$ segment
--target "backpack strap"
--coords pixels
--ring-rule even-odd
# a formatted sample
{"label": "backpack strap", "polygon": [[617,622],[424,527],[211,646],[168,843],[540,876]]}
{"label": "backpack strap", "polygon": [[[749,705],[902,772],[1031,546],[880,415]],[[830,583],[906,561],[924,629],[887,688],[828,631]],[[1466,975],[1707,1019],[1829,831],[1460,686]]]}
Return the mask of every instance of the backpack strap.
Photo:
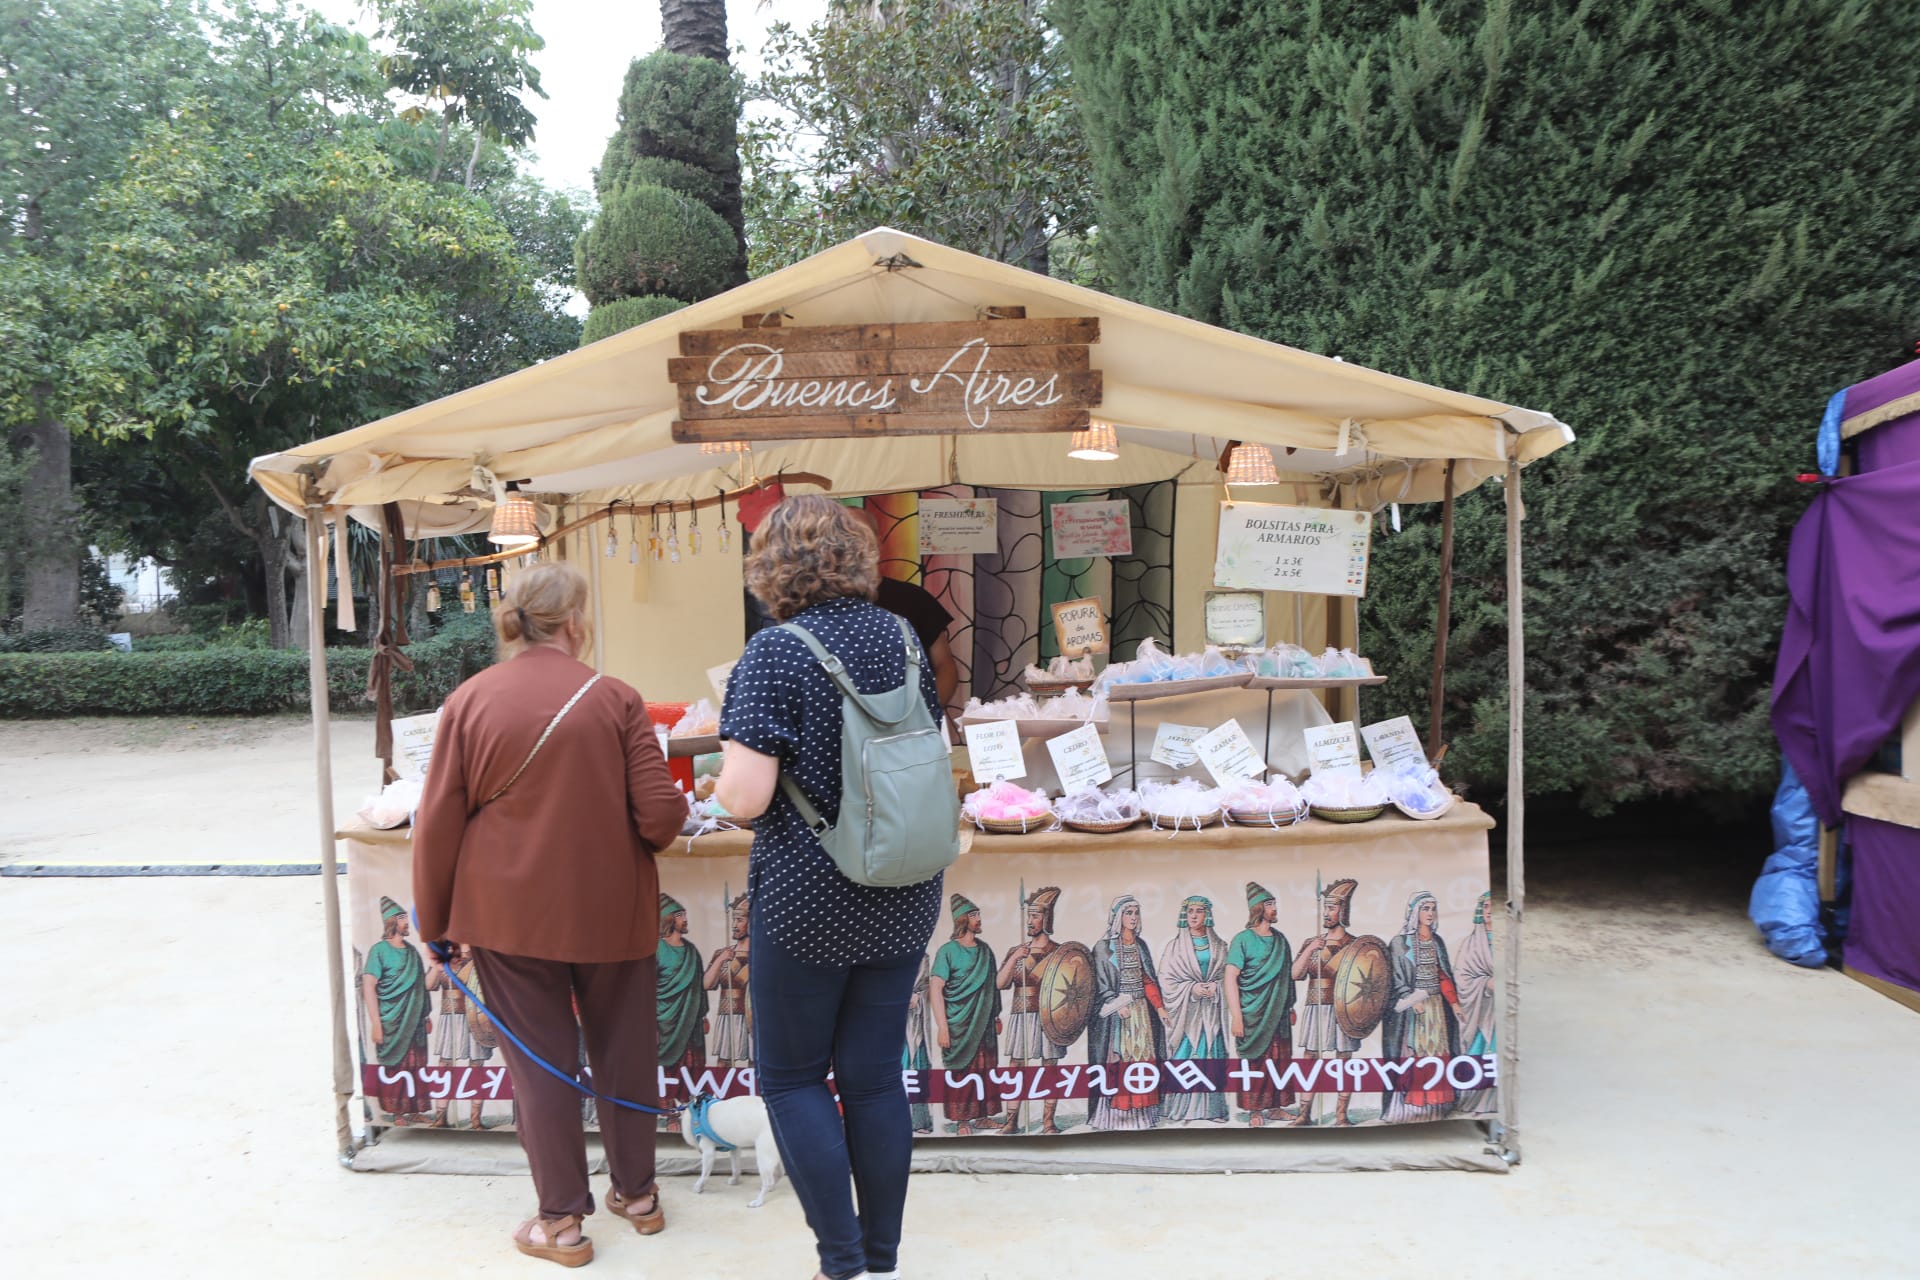
{"label": "backpack strap", "polygon": [[[781,627],[799,637],[844,696],[855,703],[870,718],[882,724],[893,724],[899,721],[878,714],[865,695],[859,692],[842,662],[834,655],[808,629],[790,621]],[[816,838],[832,827],[807,798],[789,773],[783,768],[777,777],[781,788]],[[906,658],[908,687],[917,687],[921,662],[921,653],[915,636],[906,620],[896,616],[902,635]]]}

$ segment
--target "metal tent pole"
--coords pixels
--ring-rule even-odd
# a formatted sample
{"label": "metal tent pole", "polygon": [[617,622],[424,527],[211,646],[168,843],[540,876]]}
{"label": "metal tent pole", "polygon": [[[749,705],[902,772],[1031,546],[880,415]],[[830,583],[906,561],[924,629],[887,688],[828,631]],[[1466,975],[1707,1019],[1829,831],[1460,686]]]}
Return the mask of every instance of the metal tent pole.
{"label": "metal tent pole", "polygon": [[1449,639],[1455,520],[1455,461],[1450,459],[1446,464],[1441,538],[1435,646],[1430,692],[1430,712],[1426,749],[1429,760],[1438,756],[1443,742],[1443,713],[1447,648]]}
{"label": "metal tent pole", "polygon": [[1524,791],[1523,726],[1525,671],[1521,523],[1524,518],[1520,467],[1516,448],[1509,458],[1505,491],[1507,544],[1506,567],[1508,641],[1509,753],[1506,824],[1507,856],[1507,933],[1502,946],[1506,999],[1498,1042],[1500,1131],[1498,1138],[1500,1153],[1510,1164],[1520,1163],[1522,1153],[1518,1111],[1519,1020],[1521,949],[1525,894],[1524,857]]}
{"label": "metal tent pole", "polygon": [[355,1150],[349,1116],[352,1093],[352,1067],[345,1023],[346,1000],[330,750],[330,715],[325,641],[326,575],[325,507],[310,502],[306,509],[307,568],[310,575],[308,597],[310,699],[315,749],[318,828],[324,925],[330,1003],[336,1136],[342,1163],[352,1160]]}

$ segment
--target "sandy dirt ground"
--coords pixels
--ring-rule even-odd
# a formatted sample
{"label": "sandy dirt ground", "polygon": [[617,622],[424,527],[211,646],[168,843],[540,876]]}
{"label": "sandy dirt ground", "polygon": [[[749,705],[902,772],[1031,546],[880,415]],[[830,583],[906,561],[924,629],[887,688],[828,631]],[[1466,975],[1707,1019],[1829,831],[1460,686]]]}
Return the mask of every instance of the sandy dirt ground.
{"label": "sandy dirt ground", "polygon": [[[1920,1216],[1913,1211],[1920,1114],[1904,1097],[1920,1056],[1920,1017],[1831,971],[1801,971],[1765,955],[1741,913],[1747,876],[1766,851],[1622,842],[1538,849],[1531,860],[1521,1098],[1526,1160],[1511,1176],[1465,1173],[1231,1175],[915,1176],[902,1273],[915,1279],[1410,1272],[1433,1277],[1920,1276]],[[534,1277],[558,1272],[512,1253],[503,1234],[532,1204],[525,1178],[352,1174],[336,1164],[330,1111],[327,1007],[316,878],[0,879],[0,1088],[10,1103],[0,1187],[0,1257],[8,1277],[412,1274]],[[0,726],[0,860],[192,855],[212,861],[304,857],[313,847],[311,747],[304,721]],[[684,1178],[667,1182],[668,1233],[645,1240],[596,1217],[597,1275],[802,1280],[811,1273],[810,1241],[789,1187],[751,1211],[749,1183],[693,1197]],[[369,775],[370,725],[346,725],[336,749],[341,799],[357,804]]]}

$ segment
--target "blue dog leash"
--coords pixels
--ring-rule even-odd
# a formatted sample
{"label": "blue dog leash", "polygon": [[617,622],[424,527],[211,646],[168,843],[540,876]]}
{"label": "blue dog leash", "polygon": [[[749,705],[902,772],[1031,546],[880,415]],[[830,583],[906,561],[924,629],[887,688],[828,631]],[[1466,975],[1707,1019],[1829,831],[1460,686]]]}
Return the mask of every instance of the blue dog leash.
{"label": "blue dog leash", "polygon": [[[562,1071],[530,1049],[458,976],[449,964],[450,952],[437,942],[427,941],[425,945],[442,964],[447,977],[460,992],[491,1021],[496,1028],[538,1067],[583,1095],[624,1108],[654,1115],[673,1116],[687,1110],[690,1103],[664,1109],[604,1095],[582,1084],[575,1076]],[[410,911],[415,929],[420,929],[416,912]]]}

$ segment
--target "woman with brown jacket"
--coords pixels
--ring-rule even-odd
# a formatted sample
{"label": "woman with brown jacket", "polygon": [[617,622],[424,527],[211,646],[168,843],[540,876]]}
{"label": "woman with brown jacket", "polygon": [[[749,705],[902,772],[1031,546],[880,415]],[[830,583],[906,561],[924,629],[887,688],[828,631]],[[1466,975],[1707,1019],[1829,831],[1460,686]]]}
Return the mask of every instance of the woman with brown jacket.
{"label": "woman with brown jacket", "polygon": [[[597,1093],[657,1106],[655,957],[659,889],[653,854],[677,836],[687,812],[639,693],[617,679],[598,677],[578,656],[588,648],[587,583],[574,569],[551,563],[520,573],[493,614],[505,659],[459,686],[443,707],[414,834],[414,892],[422,939],[456,941],[471,946],[487,1005],[534,1053],[565,1071],[576,1063],[582,1034]],[[513,1233],[520,1252],[575,1267],[593,1258],[581,1221],[592,1212],[579,1094],[538,1067],[508,1038],[501,1041],[517,1104],[517,1127],[539,1198],[539,1212]],[[646,1235],[664,1227],[655,1179],[653,1115],[602,1104],[598,1115],[613,1183],[606,1206]]]}

